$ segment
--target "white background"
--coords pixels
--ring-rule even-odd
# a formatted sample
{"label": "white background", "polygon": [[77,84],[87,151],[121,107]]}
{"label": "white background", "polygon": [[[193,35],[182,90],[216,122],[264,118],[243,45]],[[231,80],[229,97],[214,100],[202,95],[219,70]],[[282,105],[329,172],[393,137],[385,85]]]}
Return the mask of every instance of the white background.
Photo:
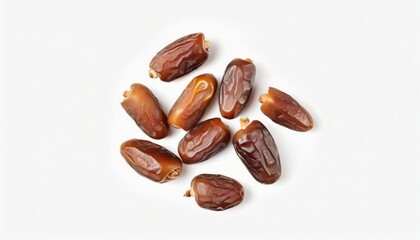
{"label": "white background", "polygon": [[[307,1],[165,1],[57,0],[33,1],[2,0],[0,6],[0,67],[0,239],[164,239],[235,239],[258,239],[265,237],[282,239],[420,239],[420,96],[420,1],[329,0]],[[120,156],[119,145],[129,138],[150,139],[138,129],[121,107],[122,94],[134,81],[150,86],[167,112],[188,82],[196,75],[207,72],[213,73],[220,81],[227,63],[235,57],[252,58],[258,68],[254,91],[248,106],[241,115],[261,120],[272,133],[280,150],[283,174],[280,180],[273,185],[261,185],[251,177],[230,146],[207,162],[186,166],[179,179],[165,184],[157,184],[136,174]],[[213,44],[208,62],[192,73],[171,83],[148,79],[148,62],[162,47],[181,36],[198,31],[202,31]],[[244,184],[246,197],[242,205],[223,212],[214,212],[199,208],[193,199],[182,197],[193,177],[203,172],[226,174]],[[307,133],[295,132],[275,124],[260,112],[257,97],[272,85],[292,95],[313,115],[315,128]],[[157,142],[175,152],[183,131],[173,129],[170,136]],[[203,119],[219,116],[217,101],[213,101]],[[238,119],[225,121],[233,133],[240,128]]]}

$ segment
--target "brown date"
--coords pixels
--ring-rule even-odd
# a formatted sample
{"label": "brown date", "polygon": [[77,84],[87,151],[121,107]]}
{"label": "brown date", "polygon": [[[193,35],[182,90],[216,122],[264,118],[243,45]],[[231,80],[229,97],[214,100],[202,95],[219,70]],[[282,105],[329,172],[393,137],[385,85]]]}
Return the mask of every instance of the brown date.
{"label": "brown date", "polygon": [[182,171],[182,161],[174,154],[165,148],[149,141],[136,139],[132,139],[123,143],[120,148],[120,152],[129,165],[139,174],[153,181],[161,183],[176,179]]}
{"label": "brown date", "polygon": [[259,101],[262,103],[261,107],[261,111],[274,122],[278,124],[286,127],[290,129],[303,132],[308,131],[313,128],[313,120],[310,114],[294,99],[289,95],[273,87],[269,87],[268,93],[264,93],[259,97]]}
{"label": "brown date", "polygon": [[232,141],[237,154],[254,178],[259,182],[265,184],[271,184],[278,180],[281,174],[281,170],[280,159],[276,144],[273,138],[266,127],[259,121],[255,120],[249,123],[249,119],[246,117],[240,119],[242,129],[236,132]]}
{"label": "brown date", "polygon": [[209,105],[215,94],[217,87],[217,81],[215,77],[211,74],[203,74],[194,78],[186,87],[183,92],[174,104],[171,109],[168,115],[168,123],[176,128],[181,128],[187,131],[192,127],[199,121]]}
{"label": "brown date", "polygon": [[150,137],[156,139],[161,139],[165,137],[169,134],[169,126],[167,122],[167,117],[157,99],[150,90],[145,86],[139,83],[131,84],[131,90],[126,91],[122,94],[125,98],[121,104],[122,106],[128,114],[135,122],[140,129]]}
{"label": "brown date", "polygon": [[244,195],[244,190],[242,185],[237,181],[229,177],[221,175],[211,174],[201,174],[195,177],[194,177],[191,183],[191,188],[186,192],[184,196],[189,197],[193,196],[200,207],[211,210],[218,211],[226,210],[239,204],[242,202]]}
{"label": "brown date", "polygon": [[150,78],[155,78],[159,77],[162,81],[172,81],[194,70],[204,63],[208,58],[208,48],[210,47],[210,43],[206,41],[203,33],[193,33],[195,34],[190,34],[176,40],[168,45],[156,54],[149,64],[150,69],[149,74]]}
{"label": "brown date", "polygon": [[254,82],[256,72],[256,68],[251,59],[247,59],[243,60],[243,59],[236,58],[231,61],[227,67],[224,74],[220,88],[219,99],[219,109],[221,114],[224,118],[231,119],[235,118],[242,110],[245,106],[248,100],[251,93]]}
{"label": "brown date", "polygon": [[188,131],[186,135],[182,138],[178,146],[178,151],[179,155],[185,164],[191,164],[201,162],[206,160],[220,151],[228,144],[230,137],[230,132],[228,127],[222,122],[220,118],[213,118],[202,122],[196,125]]}

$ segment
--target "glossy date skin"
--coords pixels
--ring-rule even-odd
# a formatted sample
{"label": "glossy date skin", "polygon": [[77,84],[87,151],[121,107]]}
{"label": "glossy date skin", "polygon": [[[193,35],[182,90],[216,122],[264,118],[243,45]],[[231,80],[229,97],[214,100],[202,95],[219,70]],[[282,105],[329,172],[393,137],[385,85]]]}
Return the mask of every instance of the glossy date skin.
{"label": "glossy date skin", "polygon": [[169,126],[167,122],[167,117],[157,99],[150,90],[145,86],[139,83],[131,84],[131,90],[125,91],[123,95],[125,98],[121,104],[130,117],[134,120],[138,127],[146,134],[150,137],[156,139],[161,139],[165,137],[169,134]]}
{"label": "glossy date skin", "polygon": [[244,195],[244,190],[242,185],[237,181],[229,177],[223,175],[213,174],[201,174],[192,179],[191,185],[191,189],[186,192],[184,196],[189,197],[195,197],[196,202],[200,207],[211,210],[218,211],[222,211],[236,206],[242,202]]}
{"label": "glossy date skin", "polygon": [[203,74],[194,78],[186,87],[181,95],[174,104],[171,109],[168,115],[168,123],[172,126],[176,128],[181,128],[187,131],[193,127],[201,118],[204,113],[212,100],[215,94],[217,87],[217,81],[215,77],[211,74]]}
{"label": "glossy date skin", "polygon": [[210,43],[206,41],[203,33],[193,33],[176,40],[168,45],[156,54],[149,64],[150,69],[149,74],[150,78],[155,78],[159,77],[162,81],[172,81],[192,71],[202,65],[208,58],[208,48],[210,47]]}
{"label": "glossy date skin", "polygon": [[241,118],[241,127],[242,129],[235,133],[232,141],[237,154],[253,177],[259,182],[265,184],[271,184],[277,181],[281,174],[281,170],[280,159],[276,144],[273,138],[266,127],[262,123],[257,120],[255,120],[250,123],[248,118]]}
{"label": "glossy date skin", "polygon": [[182,138],[178,146],[178,152],[184,164],[189,164],[198,163],[204,161],[208,159],[223,149],[228,143],[230,139],[230,132],[228,127],[222,122],[220,118],[213,118],[202,122],[196,125],[188,131],[186,135]]}
{"label": "glossy date skin", "polygon": [[312,118],[310,114],[294,99],[289,95],[273,87],[269,87],[268,93],[262,94],[259,98],[259,100],[262,104],[260,108],[262,112],[274,122],[278,124],[286,127],[293,130],[303,132],[308,131],[313,128],[314,123]]}
{"label": "glossy date skin", "polygon": [[231,119],[235,118],[242,110],[245,106],[251,94],[253,85],[255,80],[256,68],[251,59],[247,59],[243,60],[243,59],[236,58],[230,62],[225,71],[220,88],[219,97],[219,109],[221,114],[224,118]]}
{"label": "glossy date skin", "polygon": [[122,143],[120,150],[121,154],[130,166],[139,174],[153,181],[161,183],[176,179],[182,171],[182,161],[174,154],[165,148],[149,141],[136,139],[132,139]]}

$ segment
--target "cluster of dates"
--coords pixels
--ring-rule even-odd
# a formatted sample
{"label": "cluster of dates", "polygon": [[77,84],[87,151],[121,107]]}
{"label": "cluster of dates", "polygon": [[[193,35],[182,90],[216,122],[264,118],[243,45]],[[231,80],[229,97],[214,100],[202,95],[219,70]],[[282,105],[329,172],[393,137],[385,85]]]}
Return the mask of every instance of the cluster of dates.
{"label": "cluster of dates", "polygon": [[[120,148],[121,154],[130,166],[141,175],[157,182],[163,183],[177,178],[181,173],[183,164],[193,164],[207,160],[228,145],[231,136],[229,128],[224,124],[220,118],[214,118],[199,122],[216,93],[218,82],[212,74],[203,74],[196,77],[188,84],[167,115],[150,89],[139,83],[132,84],[131,89],[124,92],[124,99],[121,105],[142,131],[153,139],[161,139],[169,135],[169,125],[188,131],[179,143],[178,148],[179,157],[162,146],[146,140],[132,139],[123,143]],[[265,184],[271,184],[278,180],[281,174],[280,158],[274,139],[266,127],[258,120],[251,121],[246,117],[240,118],[241,129],[234,134],[232,141],[235,151],[253,177],[259,182]],[[196,69],[207,60],[210,43],[205,40],[203,33],[195,33],[183,37],[173,42],[158,52],[151,61],[149,74],[153,79],[158,77],[163,81],[172,81]],[[227,119],[234,119],[246,105],[250,96],[254,82],[256,71],[256,67],[250,59],[238,59],[231,60],[226,69],[219,90],[219,109],[222,116]],[[243,200],[244,192],[242,185],[237,181],[229,177],[216,174],[200,174],[191,180],[191,188],[184,195],[188,197],[194,196],[198,205],[204,208],[218,211],[227,209],[237,205]],[[313,126],[313,121],[309,113],[295,100],[287,94],[270,86],[267,93],[262,94],[259,98],[262,112],[276,123],[297,131],[309,131]]]}

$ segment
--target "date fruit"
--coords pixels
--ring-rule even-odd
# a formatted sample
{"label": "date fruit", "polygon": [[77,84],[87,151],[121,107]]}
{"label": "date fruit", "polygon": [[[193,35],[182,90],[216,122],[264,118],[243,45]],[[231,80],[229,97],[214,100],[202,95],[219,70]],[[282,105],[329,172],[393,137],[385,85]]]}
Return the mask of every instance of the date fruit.
{"label": "date fruit", "polygon": [[289,95],[273,87],[269,87],[268,93],[264,93],[259,97],[259,101],[262,103],[261,107],[261,111],[274,122],[278,124],[286,127],[290,129],[303,132],[308,131],[313,128],[313,120],[310,114],[294,99]]}
{"label": "date fruit", "polygon": [[213,74],[203,74],[194,78],[186,87],[183,92],[174,104],[171,109],[168,115],[168,123],[176,128],[181,128],[187,131],[195,125],[199,121],[209,105],[213,98],[215,94],[217,87],[217,81]]}
{"label": "date fruit", "polygon": [[273,138],[266,127],[259,121],[255,120],[249,123],[249,119],[246,117],[240,119],[241,123],[241,130],[236,132],[232,140],[234,148],[237,154],[254,178],[259,182],[265,184],[271,184],[278,180],[281,174],[281,170],[280,159],[276,144]]}
{"label": "date fruit", "polygon": [[135,122],[140,129],[150,137],[156,139],[161,139],[165,137],[169,134],[169,126],[167,122],[167,117],[157,99],[150,90],[145,86],[139,83],[131,84],[131,90],[126,91],[122,94],[125,98],[121,104],[122,106],[128,114]]}
{"label": "date fruit", "polygon": [[256,72],[256,68],[251,59],[247,59],[243,60],[243,59],[236,58],[231,61],[227,67],[224,74],[220,88],[219,99],[219,109],[221,114],[224,118],[231,119],[235,118],[242,110],[245,106],[250,96],[254,82]]}
{"label": "date fruit", "polygon": [[185,164],[191,164],[201,162],[206,160],[220,151],[228,144],[230,137],[230,132],[228,127],[222,122],[220,118],[213,118],[202,122],[196,125],[188,131],[186,135],[180,140],[178,147],[178,151],[179,155]]}
{"label": "date fruit", "polygon": [[161,80],[166,82],[174,80],[192,71],[202,65],[208,58],[208,48],[210,47],[210,43],[206,41],[203,33],[193,33],[195,34],[190,34],[176,40],[168,45],[156,54],[149,64],[150,69],[149,74],[150,78],[155,78],[159,77]]}
{"label": "date fruit", "polygon": [[176,179],[182,171],[182,161],[174,154],[165,148],[149,141],[136,139],[132,139],[123,143],[120,148],[120,152],[129,165],[139,174],[153,181],[161,183]]}
{"label": "date fruit", "polygon": [[228,209],[237,205],[241,203],[243,199],[244,195],[244,190],[242,185],[237,181],[229,177],[221,175],[211,174],[201,174],[195,177],[194,177],[191,183],[191,188],[186,192],[184,196],[189,197],[193,196],[200,207],[211,210],[218,211],[222,211]]}

